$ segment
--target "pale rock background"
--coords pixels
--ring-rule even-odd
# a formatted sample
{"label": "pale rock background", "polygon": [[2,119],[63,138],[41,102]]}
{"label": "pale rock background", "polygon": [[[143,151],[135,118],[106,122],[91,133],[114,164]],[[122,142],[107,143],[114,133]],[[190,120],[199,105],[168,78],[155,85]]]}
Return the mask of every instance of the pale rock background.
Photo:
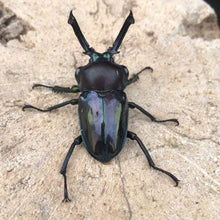
{"label": "pale rock background", "polygon": [[[5,7],[9,8],[21,19],[29,25],[30,30],[18,40],[11,40],[6,45],[0,44],[1,122],[1,153],[0,164],[1,168],[0,185],[0,219],[115,219],[119,220],[160,219],[219,219],[220,213],[220,132],[219,128],[220,116],[220,40],[214,12],[206,3],[200,0],[169,0],[91,1],[21,0],[1,0]],[[82,54],[82,50],[71,28],[67,23],[68,15],[72,8],[80,26],[90,45],[102,53],[111,45],[131,8],[137,23],[131,26],[120,48],[120,54],[115,57],[115,61],[128,67],[131,74],[148,65],[154,69],[153,73],[143,72],[139,81],[129,86],[126,90],[129,99],[142,106],[159,119],[178,118],[180,126],[176,127],[171,123],[166,125],[153,123],[137,110],[130,110],[129,129],[138,134],[150,152],[156,165],[175,174],[181,180],[179,186],[175,188],[171,179],[161,173],[149,168],[147,160],[136,142],[127,140],[121,153],[109,163],[104,165],[90,157],[83,146],[77,146],[70,160],[67,173],[71,203],[62,203],[63,195],[63,178],[59,172],[65,156],[74,138],[80,134],[76,106],[67,106],[49,113],[30,111],[22,112],[21,107],[27,103],[43,108],[77,97],[78,95],[55,94],[46,89],[31,90],[32,83],[41,83],[52,85],[70,86],[76,83],[74,76],[76,67],[87,64],[89,58]]]}

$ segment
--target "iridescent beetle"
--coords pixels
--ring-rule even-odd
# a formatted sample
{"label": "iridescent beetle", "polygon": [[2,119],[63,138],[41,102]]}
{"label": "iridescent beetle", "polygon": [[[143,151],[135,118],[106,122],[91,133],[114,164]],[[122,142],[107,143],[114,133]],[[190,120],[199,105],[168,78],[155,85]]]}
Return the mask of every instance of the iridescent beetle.
{"label": "iridescent beetle", "polygon": [[148,69],[152,71],[152,67],[146,67],[137,73],[128,78],[129,73],[127,67],[114,63],[113,55],[119,53],[118,49],[130,25],[134,23],[134,19],[131,11],[121,29],[112,47],[103,53],[99,53],[90,47],[82,33],[76,20],[71,11],[69,17],[68,22],[72,27],[81,45],[84,50],[84,54],[89,55],[90,59],[87,65],[77,68],[75,75],[78,84],[71,87],[49,86],[34,83],[33,88],[38,87],[45,87],[51,89],[55,92],[62,93],[81,93],[78,99],[73,99],[56,105],[44,110],[30,105],[23,106],[23,110],[30,108],[43,112],[47,112],[67,105],[78,105],[78,112],[81,131],[81,135],[76,138],[72,144],[67,154],[60,172],[64,178],[64,202],[71,201],[68,197],[66,174],[67,165],[75,146],[83,142],[89,154],[97,160],[104,163],[109,161],[119,153],[124,145],[126,138],[137,141],[148,160],[150,167],[160,171],[171,177],[175,182],[177,187],[179,180],[173,174],[160,168],[156,167],[149,153],[142,142],[136,134],[127,130],[128,124],[128,108],[136,108],[148,117],[154,122],[173,122],[179,124],[177,119],[158,120],[140,106],[132,102],[128,102],[124,89],[132,83],[138,80],[138,75],[145,70]]}

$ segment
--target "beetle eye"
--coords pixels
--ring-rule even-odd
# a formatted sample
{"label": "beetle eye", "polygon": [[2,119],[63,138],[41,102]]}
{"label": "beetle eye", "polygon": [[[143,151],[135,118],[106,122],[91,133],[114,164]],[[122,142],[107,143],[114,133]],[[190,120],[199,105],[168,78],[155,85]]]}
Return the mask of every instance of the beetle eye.
{"label": "beetle eye", "polygon": [[103,58],[109,59],[110,58],[110,54],[109,53],[105,53],[104,55],[103,53]]}
{"label": "beetle eye", "polygon": [[92,57],[94,61],[98,59],[99,57],[97,54],[93,54]]}
{"label": "beetle eye", "polygon": [[127,68],[128,67],[122,66],[126,75],[128,76],[129,74],[129,72]]}
{"label": "beetle eye", "polygon": [[76,79],[77,78],[79,74],[80,70],[80,68],[77,68],[75,74]]}

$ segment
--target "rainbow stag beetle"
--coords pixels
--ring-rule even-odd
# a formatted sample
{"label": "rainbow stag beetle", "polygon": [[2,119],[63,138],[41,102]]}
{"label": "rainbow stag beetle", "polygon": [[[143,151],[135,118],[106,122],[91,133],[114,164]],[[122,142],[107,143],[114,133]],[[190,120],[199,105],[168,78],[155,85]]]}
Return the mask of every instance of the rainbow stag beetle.
{"label": "rainbow stag beetle", "polygon": [[117,155],[121,150],[125,142],[126,138],[137,141],[145,155],[151,167],[164,173],[172,178],[175,182],[177,187],[179,180],[171,173],[160,168],[156,167],[149,153],[142,142],[136,134],[127,130],[128,124],[128,108],[136,108],[148,117],[154,122],[173,122],[179,124],[177,119],[158,120],[140,106],[132,102],[128,102],[124,89],[129,85],[137,80],[140,73],[147,69],[153,70],[149,67],[146,67],[128,79],[128,70],[125,66],[116,64],[113,59],[113,55],[118,53],[118,49],[130,25],[134,23],[134,19],[131,11],[124,23],[112,47],[103,53],[99,53],[90,47],[82,33],[76,20],[71,11],[69,17],[68,22],[72,27],[83,49],[85,54],[91,56],[87,65],[77,68],[75,75],[78,84],[71,87],[49,86],[34,83],[33,88],[40,87],[45,87],[51,89],[55,92],[62,93],[81,93],[78,99],[73,99],[48,108],[44,110],[30,105],[24,105],[23,110],[30,108],[43,112],[47,112],[65,106],[69,104],[74,105],[78,105],[78,112],[81,131],[81,135],[76,138],[72,144],[67,154],[60,172],[64,178],[64,201],[67,202],[71,200],[68,197],[66,173],[67,165],[75,146],[83,142],[89,154],[97,160],[104,163],[109,161]]}

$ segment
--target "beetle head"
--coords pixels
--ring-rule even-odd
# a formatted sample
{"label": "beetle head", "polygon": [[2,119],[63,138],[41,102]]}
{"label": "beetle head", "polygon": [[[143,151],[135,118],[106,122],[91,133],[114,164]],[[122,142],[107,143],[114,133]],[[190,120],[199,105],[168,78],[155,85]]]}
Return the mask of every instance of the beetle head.
{"label": "beetle head", "polygon": [[89,61],[90,63],[103,60],[104,61],[114,62],[114,61],[111,54],[109,52],[99,53],[95,51],[91,53],[90,57],[91,57]]}

